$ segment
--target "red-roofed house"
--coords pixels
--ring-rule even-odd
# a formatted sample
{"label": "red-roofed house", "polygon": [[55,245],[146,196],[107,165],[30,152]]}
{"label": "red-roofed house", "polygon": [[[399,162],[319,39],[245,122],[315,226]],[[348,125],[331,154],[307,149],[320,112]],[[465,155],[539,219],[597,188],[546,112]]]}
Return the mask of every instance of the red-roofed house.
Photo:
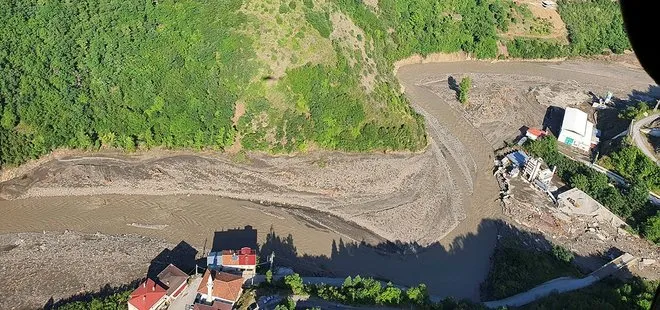
{"label": "red-roofed house", "polygon": [[208,254],[207,263],[212,268],[217,268],[223,271],[233,273],[240,274],[244,276],[253,276],[256,272],[256,251],[248,247],[244,247],[239,250],[224,250],[220,252],[213,252]]}
{"label": "red-roofed house", "polygon": [[546,135],[546,132],[542,130],[535,128],[529,128],[526,133],[526,135],[529,139],[533,140],[537,140],[537,139]]}
{"label": "red-roofed house", "polygon": [[167,299],[166,289],[159,284],[150,279],[147,279],[135,290],[131,294],[128,301],[128,310],[153,310],[157,309],[164,304]]}
{"label": "red-roofed house", "polygon": [[242,292],[242,287],[244,279],[240,276],[224,272],[207,269],[198,288],[198,292],[200,296],[200,301],[202,301],[208,305],[214,303],[224,303],[232,305],[238,300]]}

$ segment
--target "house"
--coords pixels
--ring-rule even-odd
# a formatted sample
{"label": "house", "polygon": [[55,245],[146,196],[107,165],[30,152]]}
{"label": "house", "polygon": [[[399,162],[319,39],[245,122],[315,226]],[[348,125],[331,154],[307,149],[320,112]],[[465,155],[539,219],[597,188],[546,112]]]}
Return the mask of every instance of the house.
{"label": "house", "polygon": [[528,128],[528,130],[526,132],[526,137],[532,140],[537,140],[537,139],[546,135],[546,132],[542,130],[535,128]]}
{"label": "house", "polygon": [[198,296],[201,303],[211,306],[216,303],[223,303],[232,306],[239,298],[242,292],[242,286],[245,280],[240,276],[224,272],[208,269],[205,272],[198,288]]}
{"label": "house", "polygon": [[223,250],[219,252],[211,252],[207,258],[207,265],[212,269],[220,270],[225,272],[238,274],[246,277],[253,276],[256,272],[256,251],[248,247],[244,247],[239,250]]}
{"label": "house", "polygon": [[599,142],[596,136],[596,132],[594,129],[594,124],[588,121],[587,113],[575,108],[566,108],[564,117],[558,139],[558,141],[574,147],[584,151],[588,151]]}
{"label": "house", "polygon": [[175,266],[170,264],[156,276],[160,282],[166,288],[166,293],[168,301],[176,299],[181,292],[185,289],[187,285],[188,275]]}
{"label": "house", "polygon": [[152,310],[159,309],[167,300],[167,292],[165,288],[151,279],[147,279],[139,285],[139,287],[130,294],[128,302],[128,310]]}

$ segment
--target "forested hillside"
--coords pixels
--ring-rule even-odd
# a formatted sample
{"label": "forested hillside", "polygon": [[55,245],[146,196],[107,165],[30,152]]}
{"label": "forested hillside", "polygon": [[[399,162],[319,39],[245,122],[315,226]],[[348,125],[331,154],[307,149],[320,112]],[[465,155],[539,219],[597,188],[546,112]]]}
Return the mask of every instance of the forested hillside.
{"label": "forested hillside", "polygon": [[[301,151],[316,147],[349,151],[390,150],[419,150],[426,146],[426,135],[422,118],[414,112],[400,92],[392,71],[393,61],[418,53],[466,51],[479,58],[498,57],[498,39],[508,28],[529,18],[529,10],[508,0],[380,0],[373,6],[354,0],[225,0],[159,0],[127,1],[115,0],[45,1],[9,0],[0,2],[0,166],[18,164],[60,147],[86,149],[109,147],[131,150],[158,147],[262,150],[275,153]],[[609,39],[595,45],[588,41],[622,35],[617,29],[593,33],[593,29],[612,24],[612,9],[602,11],[603,16],[587,21],[573,17],[611,4],[598,0],[574,6],[566,1],[560,12],[569,19],[569,34],[575,53],[595,53],[602,45],[618,52],[625,46]],[[552,43],[531,41],[535,44],[559,49],[552,56],[565,55],[565,49]],[[545,57],[551,54],[519,53],[522,57]],[[528,43],[522,43],[519,50],[529,49]]]}

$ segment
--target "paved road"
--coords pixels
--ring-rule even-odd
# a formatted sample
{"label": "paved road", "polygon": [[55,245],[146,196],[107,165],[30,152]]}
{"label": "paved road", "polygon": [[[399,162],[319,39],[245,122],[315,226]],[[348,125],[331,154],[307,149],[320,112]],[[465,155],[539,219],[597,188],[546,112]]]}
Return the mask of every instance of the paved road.
{"label": "paved road", "polygon": [[511,297],[496,301],[492,301],[484,303],[488,308],[511,307],[519,307],[530,303],[554,293],[561,293],[568,292],[589,286],[627,266],[637,258],[627,253],[615,259],[583,278],[578,279],[567,277],[563,277],[551,280],[533,288],[531,290],[515,295]]}
{"label": "paved road", "polygon": [[641,149],[645,155],[658,164],[660,164],[660,160],[655,157],[655,152],[648,147],[648,143],[646,143],[646,139],[642,134],[640,129],[653,121],[660,116],[657,114],[653,114],[634,122],[632,130],[632,136],[633,140],[637,147]]}

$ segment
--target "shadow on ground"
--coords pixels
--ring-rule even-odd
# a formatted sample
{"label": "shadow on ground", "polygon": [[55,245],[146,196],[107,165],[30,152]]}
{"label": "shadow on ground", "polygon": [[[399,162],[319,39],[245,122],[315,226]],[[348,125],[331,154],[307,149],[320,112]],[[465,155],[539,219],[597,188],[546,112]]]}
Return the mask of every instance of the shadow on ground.
{"label": "shadow on ground", "polygon": [[[373,245],[362,242],[345,242],[341,239],[332,241],[330,256],[299,254],[292,235],[282,236],[271,228],[264,243],[260,245],[256,243],[256,231],[249,226],[243,229],[234,229],[218,231],[214,235],[212,251],[236,248],[244,243],[237,244],[237,240],[248,243],[254,241],[255,248],[259,248],[260,262],[265,262],[271,253],[275,254],[274,265],[288,267],[304,276],[341,277],[360,275],[370,277],[404,286],[415,286],[421,283],[426,284],[430,294],[439,297],[451,296],[461,300],[465,298],[475,301],[491,298],[485,284],[492,265],[491,258],[497,246],[503,247],[505,240],[515,240],[520,247],[528,250],[549,252],[553,245],[542,235],[521,230],[501,220],[485,219],[480,224],[476,233],[472,233],[455,238],[449,245],[434,243],[427,246],[422,246],[416,243],[398,242],[386,242]],[[204,258],[195,259],[206,254],[200,253],[182,240],[174,249],[166,249],[153,259],[149,268],[150,276],[156,274],[170,263],[191,274],[194,273],[195,260],[201,268],[206,267]],[[56,302],[51,299],[43,309],[56,309],[58,305],[74,301],[86,301],[107,296],[136,287],[142,279],[138,279],[128,284],[116,287],[104,286],[99,292],[76,295]],[[584,257],[576,257],[574,262],[585,273],[595,270],[610,259],[611,253],[604,253],[600,256]],[[535,279],[539,283],[531,283],[529,288],[559,276],[550,272],[546,278]],[[515,275],[524,279],[525,275]]]}
{"label": "shadow on ground", "polygon": [[[341,239],[331,243],[331,256],[298,255],[295,242],[291,235],[284,237],[271,230],[261,248],[261,257],[265,257],[271,253],[275,252],[275,264],[279,266],[290,266],[297,272],[304,276],[344,277],[357,275],[368,276],[406,286],[414,286],[422,283],[426,284],[432,296],[466,298],[476,301],[489,297],[488,292],[484,292],[481,287],[486,279],[491,268],[491,258],[498,243],[502,240],[518,240],[519,245],[529,250],[550,252],[553,246],[542,234],[523,231],[500,220],[488,219],[482,221],[476,234],[469,234],[456,238],[450,245],[444,246],[438,242],[424,247],[415,243],[389,242],[372,245],[364,243],[345,242]],[[610,260],[607,253],[586,258],[576,257],[575,263],[583,273],[591,272]],[[551,272],[547,278],[535,284],[539,284],[556,277]]]}

